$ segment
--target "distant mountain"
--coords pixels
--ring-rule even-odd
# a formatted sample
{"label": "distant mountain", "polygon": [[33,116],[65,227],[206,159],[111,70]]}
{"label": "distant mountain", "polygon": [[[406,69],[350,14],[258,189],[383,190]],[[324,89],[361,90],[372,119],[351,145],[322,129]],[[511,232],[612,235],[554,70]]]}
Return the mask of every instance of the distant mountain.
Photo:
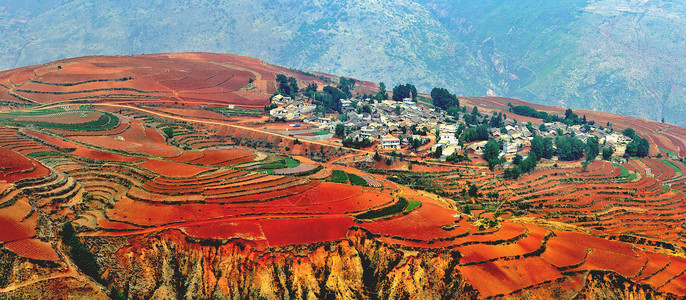
{"label": "distant mountain", "polygon": [[346,1],[330,0],[305,2],[288,0],[264,1],[197,0],[193,1],[143,1],[29,0],[0,2],[0,59],[0,68],[5,69],[83,55],[104,54],[108,55],[187,51],[203,51],[233,53],[254,56],[283,65],[370,80],[383,80],[387,86],[409,82],[426,92],[435,86],[443,86],[460,95],[502,95],[546,104],[594,109],[658,120],[664,117],[668,123],[686,125],[685,67],[686,5],[680,1],[597,0],[536,1],[532,0],[501,1],[433,0]]}

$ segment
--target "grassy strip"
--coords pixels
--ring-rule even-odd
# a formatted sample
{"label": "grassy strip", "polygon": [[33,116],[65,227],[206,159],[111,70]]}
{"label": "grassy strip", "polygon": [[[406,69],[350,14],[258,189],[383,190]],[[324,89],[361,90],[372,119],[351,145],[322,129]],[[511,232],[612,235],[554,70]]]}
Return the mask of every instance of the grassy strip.
{"label": "grassy strip", "polygon": [[102,131],[114,129],[119,125],[119,118],[112,114],[107,112],[100,112],[104,114],[96,120],[88,122],[73,124],[55,123],[39,121],[10,121],[2,120],[5,125],[12,125],[20,127],[23,125],[30,124],[42,128],[51,128],[75,131]]}
{"label": "grassy strip", "polygon": [[627,168],[621,165],[613,164],[615,167],[619,167],[620,168],[622,173],[616,177],[620,178],[625,178],[629,176],[629,173]]}
{"label": "grassy strip", "polygon": [[411,201],[410,201],[408,206],[407,207],[403,212],[404,213],[408,213],[413,210],[421,206],[421,202],[419,201],[413,200]]}
{"label": "grassy strip", "polygon": [[300,163],[300,162],[291,158],[287,158],[285,161],[285,166],[288,168],[292,168],[297,167]]}
{"label": "grassy strip", "polygon": [[660,148],[658,147],[659,150],[661,150],[671,156],[676,156],[676,154],[675,153],[670,151],[663,148]]}
{"label": "grassy strip", "polygon": [[317,135],[326,135],[331,133],[328,131],[317,131],[319,132],[315,132],[312,134]]}
{"label": "grassy strip", "polygon": [[238,108],[230,109],[226,107],[218,107],[214,108],[210,108],[210,110],[224,114],[245,115],[253,116],[257,116],[261,115],[263,111],[261,110],[248,109]]}
{"label": "grassy strip", "polygon": [[88,83],[99,82],[119,82],[131,80],[133,78],[127,77],[122,77],[124,78],[110,79],[95,79],[77,82],[66,83],[50,82],[46,82],[33,79],[29,79],[30,82],[32,82],[40,84],[56,86],[74,86]]}
{"label": "grassy strip", "polygon": [[20,111],[8,112],[0,114],[4,117],[14,117],[33,116],[37,116],[53,114],[65,111],[61,108],[52,108],[50,109],[44,109],[32,111]]}
{"label": "grassy strip", "polygon": [[36,152],[27,154],[28,157],[34,158],[46,156],[51,156],[60,155],[63,153],[56,151],[44,151],[40,152]]}
{"label": "grassy strip", "polygon": [[367,220],[380,218],[400,213],[404,211],[408,208],[409,203],[404,197],[400,197],[398,201],[392,205],[377,210],[373,210],[357,215],[355,219]]}
{"label": "grassy strip", "polygon": [[330,181],[337,183],[347,184],[348,182],[348,176],[346,172],[339,170],[333,170],[332,175]]}
{"label": "grassy strip", "polygon": [[115,88],[101,88],[85,90],[71,91],[41,91],[21,89],[16,89],[17,93],[18,92],[33,94],[44,94],[61,95],[65,95],[76,94],[97,92],[108,91],[131,91],[141,93],[169,93],[166,91],[149,91],[132,88],[122,87],[117,87]]}
{"label": "grassy strip", "polygon": [[351,184],[361,186],[368,186],[368,184],[366,180],[365,180],[361,177],[355,174],[349,173],[348,172],[348,177],[351,183]]}
{"label": "grassy strip", "polygon": [[679,176],[684,175],[681,169],[671,161],[666,159],[662,159],[661,161],[666,164],[668,165],[674,170],[678,177]]}

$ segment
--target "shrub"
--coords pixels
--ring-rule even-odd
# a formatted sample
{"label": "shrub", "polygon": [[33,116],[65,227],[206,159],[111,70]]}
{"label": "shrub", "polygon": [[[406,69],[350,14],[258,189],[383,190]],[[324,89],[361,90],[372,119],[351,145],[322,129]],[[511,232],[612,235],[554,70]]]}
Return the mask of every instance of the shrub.
{"label": "shrub", "polygon": [[62,227],[62,240],[66,245],[70,246],[70,253],[76,264],[85,274],[99,281],[101,280],[99,268],[95,257],[78,238],[71,222],[66,222]]}
{"label": "shrub", "polygon": [[357,215],[356,218],[366,220],[370,219],[374,219],[388,216],[399,213],[403,211],[408,207],[409,203],[404,197],[400,197],[398,201],[392,205],[385,207],[381,209],[373,210]]}

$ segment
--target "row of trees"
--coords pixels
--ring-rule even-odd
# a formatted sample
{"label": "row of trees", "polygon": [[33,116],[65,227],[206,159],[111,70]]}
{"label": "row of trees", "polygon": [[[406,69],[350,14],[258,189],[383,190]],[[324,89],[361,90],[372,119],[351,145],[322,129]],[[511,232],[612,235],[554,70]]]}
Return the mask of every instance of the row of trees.
{"label": "row of trees", "polygon": [[568,125],[581,125],[588,124],[592,125],[595,124],[595,121],[587,121],[586,116],[580,117],[569,108],[565,112],[565,117],[563,118],[557,115],[547,113],[543,111],[539,111],[531,107],[524,105],[514,106],[510,103],[508,103],[509,111],[519,115],[542,119],[544,123],[559,122],[564,123]]}

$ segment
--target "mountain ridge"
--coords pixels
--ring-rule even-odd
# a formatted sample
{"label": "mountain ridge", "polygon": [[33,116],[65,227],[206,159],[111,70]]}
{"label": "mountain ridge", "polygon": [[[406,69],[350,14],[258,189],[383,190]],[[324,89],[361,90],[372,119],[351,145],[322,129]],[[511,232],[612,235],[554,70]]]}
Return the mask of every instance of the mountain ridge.
{"label": "mountain ridge", "polygon": [[7,4],[1,14],[7,22],[3,31],[7,38],[2,44],[0,68],[11,68],[77,56],[199,51],[231,53],[256,57],[282,65],[369,80],[381,80],[389,87],[409,82],[425,92],[436,86],[448,88],[459,95],[515,97],[538,103],[619,113],[685,126],[686,100],[684,78],[683,36],[686,29],[683,4],[669,1],[645,2],[625,0],[607,0],[593,1],[571,0],[555,3],[542,3],[524,0],[512,2],[505,6],[494,1],[485,1],[475,4],[468,1],[400,0],[377,2],[329,0],[306,4],[289,1],[260,1],[235,3],[230,1],[154,2],[139,3],[131,1],[92,3],[81,0],[31,1]]}

